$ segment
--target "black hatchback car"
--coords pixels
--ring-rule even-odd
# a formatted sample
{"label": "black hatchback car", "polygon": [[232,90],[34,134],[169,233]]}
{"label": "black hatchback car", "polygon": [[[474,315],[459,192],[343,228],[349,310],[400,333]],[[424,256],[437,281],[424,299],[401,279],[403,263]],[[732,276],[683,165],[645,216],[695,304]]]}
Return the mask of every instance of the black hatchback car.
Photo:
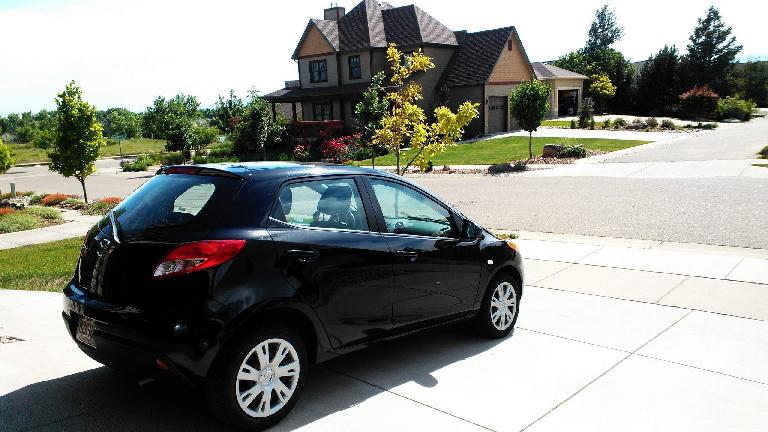
{"label": "black hatchback car", "polygon": [[86,233],[74,279],[65,289],[63,317],[71,336],[85,353],[105,365],[147,374],[175,377],[189,383],[202,383],[213,411],[228,424],[247,429],[261,429],[276,423],[290,411],[300,395],[308,366],[383,339],[462,320],[471,320],[482,335],[503,338],[513,330],[518,314],[523,282],[523,263],[514,243],[500,240],[428,192],[401,177],[369,169],[342,166],[283,163],[244,163],[164,167]]}

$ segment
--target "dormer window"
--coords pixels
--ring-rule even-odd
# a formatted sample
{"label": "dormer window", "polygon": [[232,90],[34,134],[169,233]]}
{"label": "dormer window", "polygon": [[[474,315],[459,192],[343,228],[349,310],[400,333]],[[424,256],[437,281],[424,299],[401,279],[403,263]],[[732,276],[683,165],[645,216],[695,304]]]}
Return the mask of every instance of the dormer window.
{"label": "dormer window", "polygon": [[327,73],[327,60],[319,60],[315,61],[309,61],[310,77],[310,82],[313,83],[328,82]]}
{"label": "dormer window", "polygon": [[348,56],[349,76],[349,80],[358,80],[362,78],[361,69],[361,63],[359,55]]}

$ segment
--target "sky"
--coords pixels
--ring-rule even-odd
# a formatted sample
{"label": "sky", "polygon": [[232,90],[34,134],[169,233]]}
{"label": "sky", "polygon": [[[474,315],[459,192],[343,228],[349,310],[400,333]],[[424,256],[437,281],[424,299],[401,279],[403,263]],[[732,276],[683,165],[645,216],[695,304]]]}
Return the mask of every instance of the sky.
{"label": "sky", "polygon": [[[331,2],[323,0],[293,0],[271,1],[248,0],[0,0],[0,114],[55,108],[54,98],[72,79],[83,89],[84,98],[99,108],[124,107],[141,112],[159,95],[170,97],[181,92],[196,96],[203,106],[212,106],[220,94],[225,95],[233,88],[242,98],[251,87],[264,94],[283,87],[283,81],[297,78],[297,65],[290,57],[309,19],[320,18]],[[583,46],[595,11],[605,0],[552,0],[546,1],[490,0],[457,1],[437,0],[389,0],[395,7],[414,3],[453,30],[477,31],[515,25],[531,61],[551,60]],[[757,0],[672,1],[668,0],[614,0],[609,2],[625,31],[624,39],[613,46],[633,61],[646,59],[666,44],[676,44],[683,52],[698,18],[703,16],[711,3],[716,6],[744,49],[739,59],[756,58],[768,59],[768,42],[765,31],[768,2]],[[349,10],[358,3],[338,1]]]}

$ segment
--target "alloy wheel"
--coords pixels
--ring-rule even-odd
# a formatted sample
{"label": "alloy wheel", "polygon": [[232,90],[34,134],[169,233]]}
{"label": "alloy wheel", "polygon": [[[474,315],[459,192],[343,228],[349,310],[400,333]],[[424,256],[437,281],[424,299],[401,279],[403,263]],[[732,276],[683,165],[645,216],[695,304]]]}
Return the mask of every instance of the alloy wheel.
{"label": "alloy wheel", "polygon": [[300,371],[300,361],[297,351],[291,343],[283,339],[273,338],[264,341],[255,346],[245,357],[239,368],[235,386],[235,394],[240,407],[248,416],[261,418],[268,417],[277,412],[286,405],[293,395],[297,388]]}
{"label": "alloy wheel", "polygon": [[499,284],[494,291],[490,305],[490,310],[491,320],[495,328],[502,331],[507,329],[512,325],[516,312],[517,304],[517,300],[515,288],[511,283],[504,281]]}

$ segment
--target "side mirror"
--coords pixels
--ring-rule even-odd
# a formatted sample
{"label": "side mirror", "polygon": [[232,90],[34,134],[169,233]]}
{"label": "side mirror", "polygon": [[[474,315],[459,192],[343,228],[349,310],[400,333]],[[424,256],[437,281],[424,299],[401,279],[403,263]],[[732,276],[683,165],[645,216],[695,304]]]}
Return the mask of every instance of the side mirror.
{"label": "side mirror", "polygon": [[480,233],[480,230],[478,226],[468,219],[463,219],[462,223],[461,236],[461,240],[473,240],[477,239]]}

